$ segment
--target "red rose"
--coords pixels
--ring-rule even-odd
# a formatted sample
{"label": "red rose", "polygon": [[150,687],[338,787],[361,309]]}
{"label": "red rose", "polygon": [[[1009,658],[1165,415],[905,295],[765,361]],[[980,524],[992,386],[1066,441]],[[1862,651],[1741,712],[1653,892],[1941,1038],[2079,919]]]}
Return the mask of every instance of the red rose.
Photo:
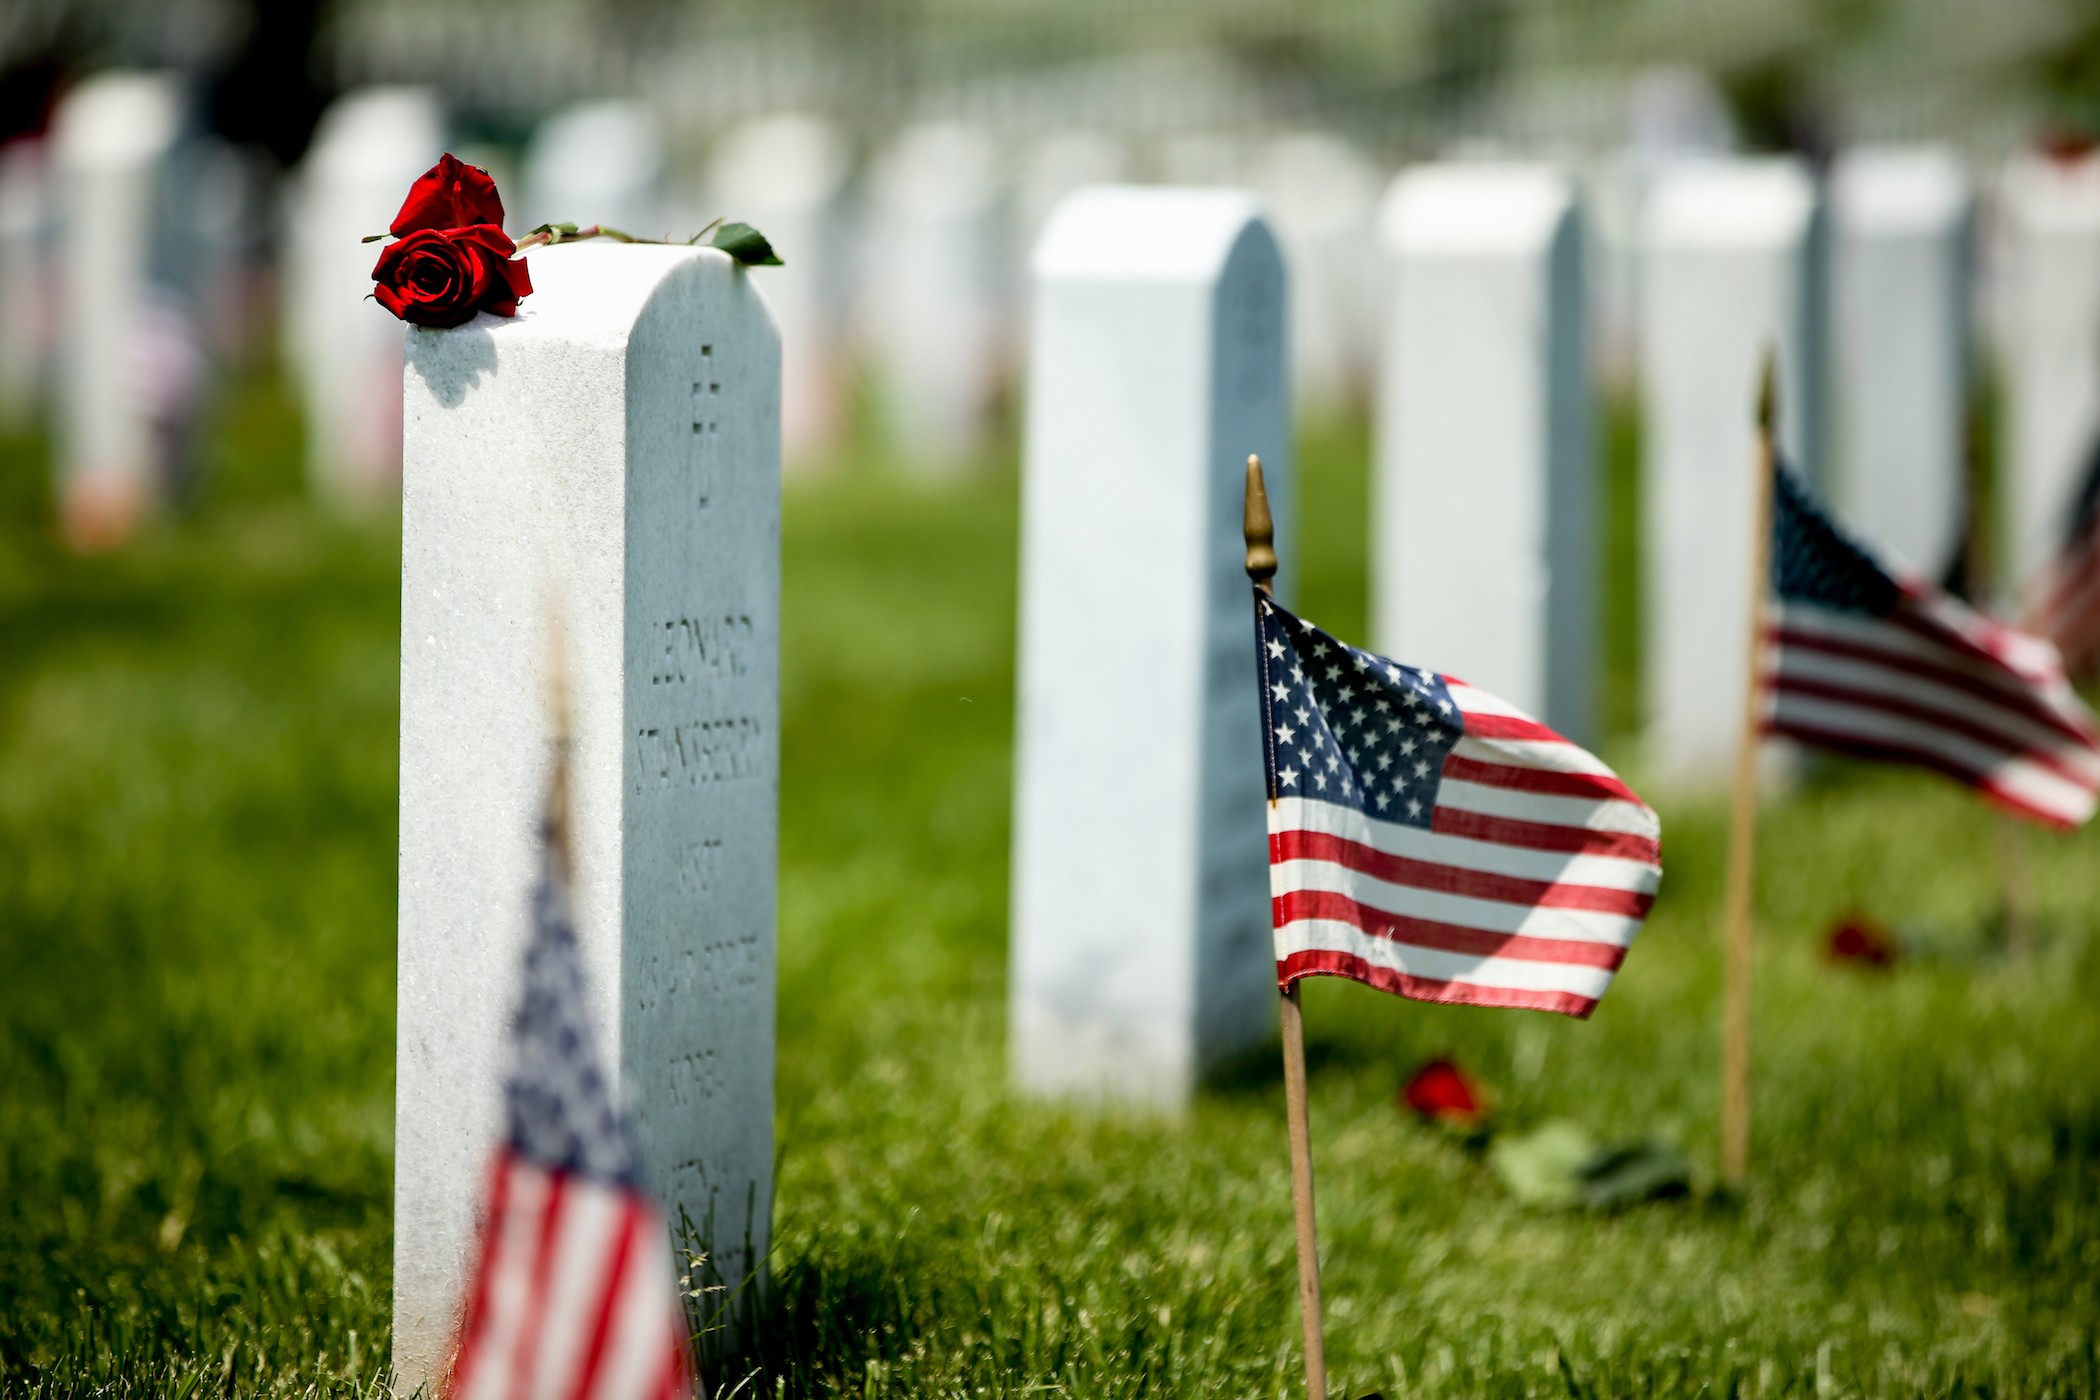
{"label": "red rose", "polygon": [[416,180],[389,231],[399,239],[424,229],[453,230],[484,223],[501,227],[505,209],[491,177],[482,169],[462,162],[448,152],[428,171]]}
{"label": "red rose", "polygon": [[1840,920],[1830,930],[1826,944],[1826,956],[1833,962],[1861,965],[1873,968],[1887,968],[1897,960],[1898,946],[1886,930],[1870,917],[1855,913]]}
{"label": "red rose", "polygon": [[1408,1107],[1422,1117],[1463,1127],[1474,1126],[1485,1117],[1485,1109],[1481,1094],[1466,1074],[1450,1060],[1438,1059],[1428,1063],[1408,1082],[1403,1091],[1403,1098]]}
{"label": "red rose", "polygon": [[396,317],[426,327],[460,326],[484,309],[500,316],[515,315],[518,300],[533,291],[524,259],[512,260],[516,245],[497,225],[487,223],[457,228],[424,228],[409,233],[384,249],[373,271],[376,299]]}

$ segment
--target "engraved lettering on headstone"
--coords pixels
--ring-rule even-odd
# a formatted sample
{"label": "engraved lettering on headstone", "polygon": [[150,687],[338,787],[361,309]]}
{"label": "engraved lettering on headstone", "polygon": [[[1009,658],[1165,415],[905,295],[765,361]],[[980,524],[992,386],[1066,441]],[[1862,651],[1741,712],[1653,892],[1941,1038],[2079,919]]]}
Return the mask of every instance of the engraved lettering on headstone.
{"label": "engraved lettering on headstone", "polygon": [[701,379],[692,382],[690,402],[690,431],[694,441],[694,470],[697,504],[702,510],[709,506],[717,463],[720,422],[719,405],[721,387],[711,344],[701,345],[700,360]]}
{"label": "engraved lettering on headstone", "polygon": [[699,786],[753,777],[760,759],[763,724],[757,716],[735,716],[640,728],[635,736],[640,781],[636,791],[646,784],[662,787]]}
{"label": "engraved lettering on headstone", "polygon": [[748,614],[728,614],[710,618],[675,617],[660,624],[664,646],[651,673],[651,685],[678,684],[747,675],[754,643],[753,624]]}

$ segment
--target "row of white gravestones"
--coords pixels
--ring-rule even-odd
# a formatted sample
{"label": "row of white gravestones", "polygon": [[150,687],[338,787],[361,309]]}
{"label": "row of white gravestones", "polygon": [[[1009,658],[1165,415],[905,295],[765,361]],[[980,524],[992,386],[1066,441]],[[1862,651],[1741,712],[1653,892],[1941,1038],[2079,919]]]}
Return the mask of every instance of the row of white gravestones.
{"label": "row of white gravestones", "polygon": [[1642,210],[1643,278],[1638,308],[1643,458],[1644,663],[1650,754],[1668,783],[1707,783],[1726,773],[1740,729],[1747,674],[1756,442],[1754,407],[1766,354],[1777,354],[1781,450],[1790,463],[1817,482],[1824,476],[1824,210],[1812,177],[1794,161],[1775,159],[1706,162],[1681,167],[1660,180]]}
{"label": "row of white gravestones", "polygon": [[576,924],[593,1021],[636,1138],[640,1178],[675,1221],[691,1217],[720,1277],[735,1286],[764,1258],[771,1197],[777,839],[780,484],[778,335],[751,276],[715,249],[582,244],[531,253],[534,293],[513,320],[483,316],[459,329],[409,331],[405,397],[394,1359],[403,1393],[441,1375],[469,1260],[480,1189],[500,1129],[506,1021],[516,999],[550,751],[550,667],[561,664],[570,697]]}
{"label": "row of white gravestones", "polygon": [[668,239],[672,234],[666,222],[666,158],[654,119],[640,104],[624,100],[606,100],[577,104],[547,117],[535,130],[525,155],[522,200],[507,223],[517,234],[546,223],[600,224],[644,239]]}
{"label": "row of white gravestones", "polygon": [[390,499],[399,485],[403,325],[370,298],[371,270],[381,246],[360,241],[389,227],[413,179],[433,164],[444,147],[444,119],[435,95],[425,88],[394,87],[359,90],[340,98],[325,112],[287,197],[282,343],[295,376],[305,414],[308,485],[324,499],[341,506],[368,508]]}
{"label": "row of white gravestones", "polygon": [[1395,181],[1382,213],[1382,241],[1394,267],[1387,350],[1378,392],[1372,566],[1372,643],[1385,653],[1480,683],[1580,742],[1591,736],[1596,649],[1592,456],[1586,369],[1581,229],[1572,188],[1562,176],[1537,166],[1459,165],[1421,167]]}
{"label": "row of white gravestones", "polygon": [[1281,541],[1291,539],[1292,507],[1284,262],[1252,196],[1241,191],[1105,186],[1078,191],[1053,215],[1037,249],[1025,444],[1010,987],[1013,1074],[1028,1089],[1178,1105],[1208,1068],[1267,1033],[1275,997],[1267,911],[1264,810],[1249,587],[1243,571],[1242,486],[1248,453],[1262,456]]}
{"label": "row of white gravestones", "polygon": [[76,545],[101,548],[122,541],[142,513],[173,493],[183,461],[188,429],[206,385],[206,354],[194,316],[173,279],[184,270],[163,240],[178,230],[171,211],[169,170],[185,129],[183,93],[171,77],[154,73],[106,71],[73,87],[55,113],[51,141],[58,304],[56,468],[63,519]]}
{"label": "row of white gravestones", "polygon": [[2069,516],[2085,475],[2100,455],[2100,154],[2077,159],[2021,158],[2007,169],[2001,190],[2006,227],[2005,318],[2001,338],[2006,390],[2004,452],[2010,507],[2011,582],[2031,581],[2062,544],[2070,524]]}

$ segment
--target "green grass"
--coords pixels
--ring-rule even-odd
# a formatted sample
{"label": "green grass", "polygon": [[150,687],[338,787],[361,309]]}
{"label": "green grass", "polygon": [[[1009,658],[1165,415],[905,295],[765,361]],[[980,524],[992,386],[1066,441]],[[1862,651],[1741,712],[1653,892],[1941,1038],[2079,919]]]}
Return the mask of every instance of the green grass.
{"label": "green grass", "polygon": [[[369,1393],[384,1384],[389,1280],[398,535],[325,523],[300,503],[292,422],[269,383],[248,383],[226,407],[211,506],[110,561],[73,561],[50,543],[36,444],[0,445],[0,1389],[37,1395]],[[1605,1136],[1667,1135],[1710,1174],[1717,1104],[1716,935],[1724,831],[1717,807],[1666,809],[1666,893],[1612,994],[1593,1021],[1418,1006],[1331,982],[1306,994],[1331,1361],[1337,1387],[1411,1395],[2100,1395],[2100,836],[2029,841],[2035,951],[1992,956],[2001,888],[1993,817],[1935,780],[1839,767],[1768,810],[1763,831],[1753,1187],[1596,1217],[1519,1208],[1465,1149],[1394,1112],[1395,1086],[1426,1055],[1453,1052],[1491,1082],[1507,1123],[1573,1116]],[[1004,1086],[1004,984],[1016,505],[1012,462],[955,489],[915,488],[870,465],[791,492],[787,501],[776,1255],[766,1324],[711,1377],[741,1395],[1292,1395],[1299,1387],[1288,1178],[1274,1046],[1231,1070],[1178,1120],[1078,1112],[1017,1101]],[[1337,428],[1304,444],[1303,601],[1323,625],[1362,635],[1363,433]],[[1860,906],[1933,946],[1883,977],[1834,971],[1815,952],[1828,919]],[[1630,593],[1613,590],[1611,716],[1633,717]],[[1632,478],[1612,477],[1622,535]]]}

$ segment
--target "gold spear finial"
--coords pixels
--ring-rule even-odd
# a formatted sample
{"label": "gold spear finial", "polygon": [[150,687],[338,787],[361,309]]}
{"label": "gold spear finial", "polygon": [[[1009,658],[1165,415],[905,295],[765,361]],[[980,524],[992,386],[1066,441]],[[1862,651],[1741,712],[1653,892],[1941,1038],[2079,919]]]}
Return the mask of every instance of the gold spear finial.
{"label": "gold spear finial", "polygon": [[1776,351],[1768,347],[1763,358],[1757,404],[1758,422],[1761,430],[1769,434],[1775,427],[1778,403]]}
{"label": "gold spear finial", "polygon": [[1259,456],[1250,454],[1247,460],[1243,517],[1243,535],[1245,543],[1245,569],[1252,583],[1264,593],[1272,592],[1270,583],[1279,568],[1274,546],[1274,525],[1267,498]]}
{"label": "gold spear finial", "polygon": [[571,816],[570,765],[572,725],[571,692],[567,670],[566,639],[560,612],[550,598],[546,610],[548,629],[547,702],[552,735],[553,760],[546,803],[547,846],[564,879],[573,875],[573,851],[571,837]]}

